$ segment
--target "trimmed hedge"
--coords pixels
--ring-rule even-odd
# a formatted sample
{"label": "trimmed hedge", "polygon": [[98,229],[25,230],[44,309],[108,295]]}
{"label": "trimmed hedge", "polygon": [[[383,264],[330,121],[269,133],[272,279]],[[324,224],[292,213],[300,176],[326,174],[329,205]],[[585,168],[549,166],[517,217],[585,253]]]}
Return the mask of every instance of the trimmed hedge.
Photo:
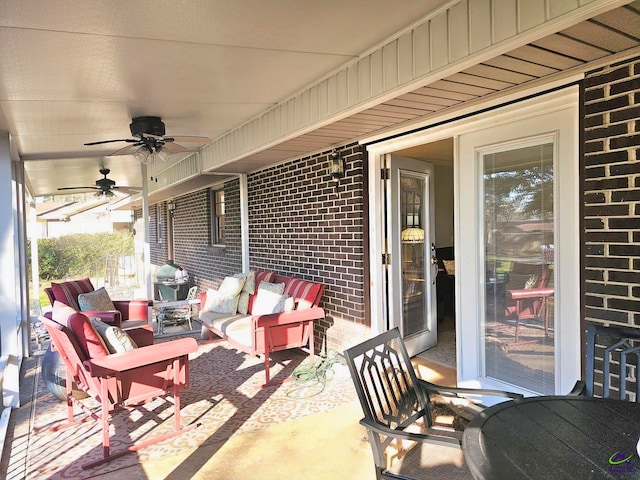
{"label": "trimmed hedge", "polygon": [[54,238],[38,240],[38,251],[40,280],[49,280],[88,275],[94,272],[103,273],[106,258],[110,256],[134,255],[134,240],[131,232],[122,231],[113,233],[79,234],[70,235]]}

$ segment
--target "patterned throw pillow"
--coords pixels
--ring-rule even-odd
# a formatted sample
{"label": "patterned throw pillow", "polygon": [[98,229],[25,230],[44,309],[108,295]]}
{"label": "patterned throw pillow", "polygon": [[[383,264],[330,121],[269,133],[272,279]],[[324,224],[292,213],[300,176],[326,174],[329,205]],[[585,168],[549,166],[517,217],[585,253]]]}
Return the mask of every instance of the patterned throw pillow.
{"label": "patterned throw pillow", "polygon": [[246,315],[248,312],[249,302],[250,298],[250,294],[247,292],[242,291],[239,296],[238,308],[237,312]]}
{"label": "patterned throw pillow", "polygon": [[245,279],[245,282],[239,297],[238,306],[238,313],[247,315],[248,311],[250,296],[254,294],[255,290],[256,276],[254,271],[251,271],[247,274],[243,273],[235,274],[234,277],[243,278]]}
{"label": "patterned throw pillow", "polygon": [[259,315],[273,313],[276,306],[280,300],[285,288],[285,283],[271,283],[262,281],[259,285],[255,300],[252,307],[251,314],[254,315]]}
{"label": "patterned throw pillow", "polygon": [[273,309],[272,313],[290,312],[294,310],[294,300],[291,296],[287,294],[283,294],[277,302]]}
{"label": "patterned throw pillow", "polygon": [[238,304],[240,295],[228,296],[221,295],[219,291],[211,290],[212,294],[210,300],[210,290],[207,294],[207,300],[206,304],[210,307],[206,310],[213,312],[220,313],[232,314],[237,312]]}
{"label": "patterned throw pillow", "polygon": [[125,352],[137,348],[136,344],[130,336],[124,331],[118,327],[106,324],[96,317],[92,317],[90,320],[98,334],[100,335],[110,354]]}
{"label": "patterned throw pillow", "polygon": [[102,287],[92,292],[84,293],[78,295],[78,303],[81,311],[104,311],[117,310],[111,300],[109,295],[105,288]]}
{"label": "patterned throw pillow", "polygon": [[251,295],[255,293],[256,279],[256,275],[254,271],[250,271],[249,273],[240,273],[233,276],[235,277],[242,278],[246,279],[241,292],[247,293]]}
{"label": "patterned throw pillow", "polygon": [[538,275],[536,274],[531,274],[526,281],[524,287],[524,289],[531,289],[535,288],[538,284]]}
{"label": "patterned throw pillow", "polygon": [[[505,287],[506,290],[516,290],[520,289],[533,288],[537,281],[537,275],[533,274],[528,274],[508,273],[507,281]],[[527,284],[532,285],[527,288]]]}

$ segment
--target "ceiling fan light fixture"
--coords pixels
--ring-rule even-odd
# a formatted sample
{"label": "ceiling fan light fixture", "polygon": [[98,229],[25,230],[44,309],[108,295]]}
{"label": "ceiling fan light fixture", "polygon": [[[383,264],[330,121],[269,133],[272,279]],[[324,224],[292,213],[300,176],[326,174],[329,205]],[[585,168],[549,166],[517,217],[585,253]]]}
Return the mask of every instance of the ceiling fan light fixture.
{"label": "ceiling fan light fixture", "polygon": [[145,146],[140,146],[133,154],[135,158],[139,161],[144,164],[147,164],[149,161],[149,157],[151,153],[147,147]]}
{"label": "ceiling fan light fixture", "polygon": [[161,148],[156,151],[156,155],[158,159],[160,159],[162,162],[166,162],[169,158],[171,156],[171,152],[163,148]]}

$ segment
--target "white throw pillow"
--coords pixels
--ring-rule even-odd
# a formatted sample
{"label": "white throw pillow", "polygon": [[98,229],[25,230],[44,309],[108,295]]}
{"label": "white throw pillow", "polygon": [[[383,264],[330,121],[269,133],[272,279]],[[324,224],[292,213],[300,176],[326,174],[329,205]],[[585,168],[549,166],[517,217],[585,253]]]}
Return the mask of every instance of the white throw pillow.
{"label": "white throw pillow", "polygon": [[259,315],[273,313],[276,306],[281,299],[285,287],[285,283],[277,283],[261,282],[258,289],[252,308],[251,315]]}
{"label": "white throw pillow", "polygon": [[245,315],[248,313],[248,309],[250,297],[249,293],[242,291],[239,296],[238,308],[237,312]]}
{"label": "white throw pillow", "polygon": [[137,345],[129,335],[119,327],[107,324],[103,322],[98,318],[92,316],[91,322],[97,332],[103,340],[110,354],[125,352],[137,348]]}
{"label": "white throw pillow", "polygon": [[226,276],[218,289],[218,294],[226,297],[238,295],[241,292],[246,280],[244,277]]}
{"label": "white throw pillow", "polygon": [[236,313],[238,308],[239,297],[245,282],[245,278],[233,276],[235,277],[225,277],[218,290],[208,289],[205,304],[202,311],[209,311],[217,313]]}

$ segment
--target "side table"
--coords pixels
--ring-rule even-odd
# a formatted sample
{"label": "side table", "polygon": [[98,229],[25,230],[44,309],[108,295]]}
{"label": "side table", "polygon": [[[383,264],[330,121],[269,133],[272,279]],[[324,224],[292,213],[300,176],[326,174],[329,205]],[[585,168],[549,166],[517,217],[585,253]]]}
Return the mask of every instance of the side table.
{"label": "side table", "polygon": [[[189,307],[190,310],[193,305],[200,305],[200,299],[196,298],[195,299],[185,300],[170,301],[166,302],[162,301],[154,301],[153,306],[158,312],[156,316],[157,330],[156,334],[161,336],[164,332],[164,321],[160,318],[163,310],[168,308],[172,308]],[[189,324],[191,323],[189,320]]]}

